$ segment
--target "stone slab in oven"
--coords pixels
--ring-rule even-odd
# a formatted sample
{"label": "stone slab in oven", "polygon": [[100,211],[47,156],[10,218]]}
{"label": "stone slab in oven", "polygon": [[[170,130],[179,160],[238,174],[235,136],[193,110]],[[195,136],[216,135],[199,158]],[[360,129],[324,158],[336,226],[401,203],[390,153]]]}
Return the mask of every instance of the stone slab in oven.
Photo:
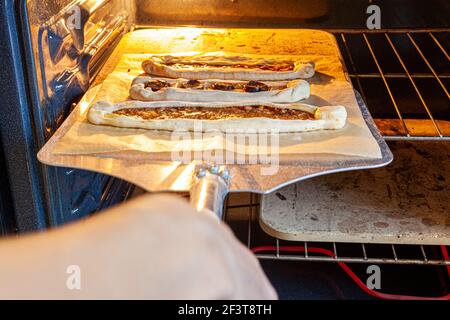
{"label": "stone slab in oven", "polygon": [[436,245],[450,244],[450,144],[435,142],[400,142],[392,142],[389,146],[394,154],[394,160],[391,165],[383,168],[363,171],[355,171],[318,177],[294,184],[262,197],[261,204],[260,224],[265,231],[275,237],[286,240],[305,241],[416,244]]}

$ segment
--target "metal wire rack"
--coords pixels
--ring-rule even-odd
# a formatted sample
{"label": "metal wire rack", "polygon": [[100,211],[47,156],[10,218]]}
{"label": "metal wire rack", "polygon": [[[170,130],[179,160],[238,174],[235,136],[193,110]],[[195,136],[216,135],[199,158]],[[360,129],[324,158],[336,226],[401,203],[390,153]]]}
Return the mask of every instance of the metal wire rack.
{"label": "metal wire rack", "polygon": [[342,56],[347,68],[348,75],[366,102],[380,129],[387,140],[450,140],[450,97],[448,88],[450,84],[450,60],[449,53],[450,33],[448,29],[436,29],[434,30],[333,30],[341,50]]}
{"label": "metal wire rack", "polygon": [[[421,245],[377,244],[323,242],[319,243],[288,241],[281,240],[268,235],[259,227],[258,216],[260,205],[260,196],[248,193],[232,194],[228,197],[225,206],[225,219],[235,232],[236,236],[250,249],[261,248],[272,248],[266,252],[262,251],[256,254],[258,258],[268,260],[314,261],[321,262],[336,262],[382,264],[396,264],[433,265],[450,266],[450,260],[445,259],[439,246]],[[302,252],[287,252],[282,249],[286,246],[291,247],[302,247]],[[332,253],[326,256],[317,252],[316,247]]]}

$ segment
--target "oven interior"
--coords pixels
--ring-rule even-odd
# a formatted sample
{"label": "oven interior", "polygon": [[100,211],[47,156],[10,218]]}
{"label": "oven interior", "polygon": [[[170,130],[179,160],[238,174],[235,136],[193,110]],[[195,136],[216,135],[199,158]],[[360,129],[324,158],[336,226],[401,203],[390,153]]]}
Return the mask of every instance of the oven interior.
{"label": "oven interior", "polygon": [[[4,151],[0,163],[5,173],[1,178],[3,187],[0,210],[0,225],[2,233],[23,232],[57,226],[90,215],[139,193],[133,185],[109,176],[73,169],[48,167],[38,164],[35,154],[62,123],[78,100],[87,89],[103,80],[102,66],[116,58],[112,53],[124,35],[137,29],[152,27],[287,28],[313,28],[327,30],[335,35],[349,76],[356,90],[361,94],[378,126],[399,161],[407,162],[408,155],[398,155],[395,151],[405,145],[414,152],[428,153],[437,171],[435,178],[440,184],[439,190],[425,190],[421,195],[426,203],[428,193],[436,191],[450,196],[449,173],[439,161],[449,161],[450,119],[450,58],[450,4],[446,0],[415,1],[352,1],[351,7],[336,0],[271,1],[267,0],[246,1],[240,0],[134,0],[45,0],[2,2],[1,8],[8,31],[13,30],[14,39],[9,38],[18,55],[12,60],[22,68],[15,71],[21,82],[25,98],[15,119],[15,110],[1,125],[1,137]],[[239,238],[251,248],[266,246],[271,250],[257,252],[282,297],[366,298],[332,262],[348,262],[362,278],[368,264],[382,264],[386,270],[386,291],[402,288],[417,295],[442,295],[449,287],[449,280],[445,273],[450,263],[439,245],[415,245],[322,242],[318,243],[284,241],[267,235],[260,227],[258,221],[261,197],[253,194],[232,194],[226,202],[226,219]],[[373,3],[381,8],[382,30],[367,30],[367,7]],[[335,253],[333,258],[307,250],[313,247],[325,248]],[[300,252],[283,252],[285,246],[302,246]],[[18,135],[24,137],[24,143],[18,145]],[[432,157],[436,150],[441,154],[436,160]],[[407,180],[397,179],[399,184],[408,184]],[[312,262],[321,267],[310,268]],[[384,181],[376,181],[383,187]]]}

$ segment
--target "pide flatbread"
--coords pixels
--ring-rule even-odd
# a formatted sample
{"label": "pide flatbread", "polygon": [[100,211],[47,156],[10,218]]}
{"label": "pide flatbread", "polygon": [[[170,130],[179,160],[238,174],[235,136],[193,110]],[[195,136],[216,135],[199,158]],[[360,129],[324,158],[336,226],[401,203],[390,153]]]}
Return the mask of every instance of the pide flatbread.
{"label": "pide flatbread", "polygon": [[146,73],[163,77],[202,80],[210,79],[233,80],[277,81],[282,80],[305,79],[313,76],[315,72],[315,64],[311,61],[294,60],[277,56],[259,55],[233,54],[220,52],[207,53],[183,56],[173,55],[155,55],[144,61],[142,67]]}
{"label": "pide flatbread", "polygon": [[346,108],[342,106],[331,106],[317,107],[301,103],[281,104],[252,102],[238,103],[211,103],[170,101],[158,102],[127,101],[116,104],[111,104],[107,102],[98,102],[90,108],[87,117],[90,122],[97,125],[107,125],[126,128],[139,128],[157,130],[180,131],[193,131],[252,132],[256,132],[260,130],[280,132],[300,132],[329,129],[339,129],[345,127],[347,116]]}
{"label": "pide flatbread", "polygon": [[263,82],[255,81],[222,80],[217,79],[205,80],[172,79],[164,78],[157,78],[150,76],[139,76],[133,82],[130,91],[130,95],[132,99],[143,101],[171,101],[220,102],[256,101],[254,100],[275,103],[285,103],[296,102],[308,98],[310,94],[310,86],[308,82],[302,79],[287,81],[267,81]]}

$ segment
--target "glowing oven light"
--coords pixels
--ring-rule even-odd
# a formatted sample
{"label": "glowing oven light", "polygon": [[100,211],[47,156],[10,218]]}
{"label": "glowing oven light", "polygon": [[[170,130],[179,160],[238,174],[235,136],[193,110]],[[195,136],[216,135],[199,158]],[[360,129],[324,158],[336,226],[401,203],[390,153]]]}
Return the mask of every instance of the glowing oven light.
{"label": "glowing oven light", "polygon": [[80,104],[80,114],[84,114],[87,110],[90,104],[90,102],[88,101],[81,101]]}

